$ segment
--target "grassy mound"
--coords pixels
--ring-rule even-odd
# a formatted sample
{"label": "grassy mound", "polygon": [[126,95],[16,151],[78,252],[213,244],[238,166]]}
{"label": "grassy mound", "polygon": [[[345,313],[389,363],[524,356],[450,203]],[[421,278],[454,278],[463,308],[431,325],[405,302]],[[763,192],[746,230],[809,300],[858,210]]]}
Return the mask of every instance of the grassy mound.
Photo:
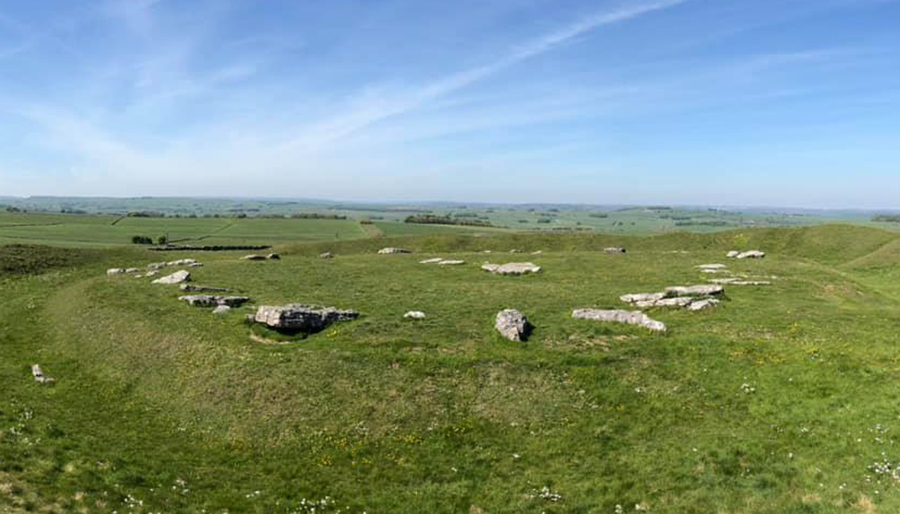
{"label": "grassy mound", "polygon": [[[670,234],[646,239],[573,235],[420,236],[288,248],[281,261],[247,262],[232,254],[203,255],[205,266],[191,270],[196,283],[229,286],[249,295],[256,305],[301,302],[357,309],[364,317],[304,338],[265,345],[253,340],[244,320],[252,305],[219,317],[177,301],[178,287],[150,285],[149,280],[106,276],[94,268],[7,280],[0,313],[0,461],[0,505],[18,509],[99,512],[309,512],[313,501],[317,512],[554,513],[647,510],[654,512],[839,512],[866,504],[887,512],[900,509],[900,492],[886,461],[895,462],[899,363],[895,340],[900,302],[891,285],[849,265],[895,245],[883,232],[839,227],[783,231],[747,231],[708,235]],[[758,247],[771,253],[765,261],[727,261],[734,273],[779,278],[768,288],[728,287],[726,302],[712,312],[649,311],[671,328],[665,336],[630,327],[572,320],[571,309],[583,307],[624,307],[617,296],[704,281],[695,265],[723,261],[723,250]],[[497,257],[531,260],[545,268],[539,275],[500,278],[477,269],[486,248],[498,253],[513,249],[544,254]],[[522,310],[537,328],[526,344],[503,341],[492,329],[493,315],[507,306]],[[419,259],[452,253],[470,264],[458,267],[421,265]],[[43,388],[31,380],[28,365],[37,362],[58,382]],[[373,255],[382,246],[408,246],[419,255]],[[626,255],[606,255],[596,250],[621,244],[630,250]],[[425,321],[402,320],[407,310],[424,310]],[[326,248],[336,252],[334,260],[316,258]],[[885,261],[882,271],[897,273],[900,268]],[[124,255],[103,254],[122,266]]]}

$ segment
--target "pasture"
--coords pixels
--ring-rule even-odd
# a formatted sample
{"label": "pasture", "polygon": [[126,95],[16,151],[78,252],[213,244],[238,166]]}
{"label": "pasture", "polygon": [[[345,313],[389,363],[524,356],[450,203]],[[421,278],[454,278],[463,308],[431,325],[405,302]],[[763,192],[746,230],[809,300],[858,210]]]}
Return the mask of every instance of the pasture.
{"label": "pasture", "polygon": [[[756,230],[708,235],[674,234],[649,238],[554,234],[433,235],[296,244],[281,247],[282,261],[247,262],[236,253],[170,255],[199,258],[205,266],[190,269],[195,284],[230,286],[253,302],[222,317],[178,301],[179,289],[128,276],[106,277],[106,267],[145,266],[159,255],[131,247],[101,250],[2,247],[0,327],[0,505],[12,512],[410,512],[560,513],[591,512],[794,512],[893,511],[900,507],[895,470],[898,380],[895,329],[900,318],[898,236],[873,229],[832,226],[797,230]],[[654,309],[648,313],[670,326],[667,334],[571,319],[572,308],[621,308],[620,295],[706,281],[696,265],[724,261],[724,251],[760,247],[770,253],[763,261],[726,261],[736,273],[779,277],[768,287],[727,286],[725,302],[710,312]],[[298,301],[360,310],[362,318],[287,344],[260,344],[243,318],[258,306]],[[537,328],[526,343],[504,341],[492,329],[493,315],[507,306],[522,310]],[[545,271],[525,277],[498,277],[477,269],[482,261],[533,260]],[[37,385],[29,375],[35,362],[58,381],[52,386]],[[465,259],[465,266],[446,267],[418,264],[435,256]],[[376,249],[392,244],[416,251],[408,255],[376,255]],[[610,245],[627,246],[626,255],[606,255],[598,250]],[[404,311],[424,310],[426,320],[403,320]],[[327,249],[335,259],[316,257]]]}

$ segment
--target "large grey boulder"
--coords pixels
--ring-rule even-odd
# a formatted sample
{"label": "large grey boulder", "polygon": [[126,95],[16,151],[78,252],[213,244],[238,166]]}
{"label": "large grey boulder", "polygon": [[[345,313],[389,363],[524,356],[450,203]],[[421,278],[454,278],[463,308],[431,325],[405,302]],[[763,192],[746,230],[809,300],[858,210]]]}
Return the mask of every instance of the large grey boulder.
{"label": "large grey boulder", "polygon": [[157,279],[152,282],[154,284],[159,284],[170,285],[179,284],[190,280],[190,272],[182,270],[158,279]]}
{"label": "large grey boulder", "polygon": [[495,274],[504,275],[522,275],[541,272],[542,268],[541,267],[529,262],[523,263],[509,263],[501,265],[489,263],[482,265],[481,269]]}
{"label": "large grey boulder", "polygon": [[313,333],[323,330],[328,326],[336,322],[353,320],[359,317],[359,312],[351,310],[340,310],[333,307],[325,307],[301,304],[290,304],[283,306],[259,306],[253,318],[255,322],[263,324],[272,329]]}
{"label": "large grey boulder", "polygon": [[660,332],[666,332],[667,329],[664,323],[651,319],[645,314],[639,311],[611,310],[587,309],[578,309],[573,311],[572,318],[594,321],[620,323],[644,327],[651,331]]}
{"label": "large grey boulder", "polygon": [[495,329],[505,338],[512,341],[525,341],[531,329],[531,325],[528,321],[526,316],[519,311],[514,309],[506,309],[499,312],[495,319]]}
{"label": "large grey boulder", "polygon": [[406,254],[413,253],[409,250],[400,248],[392,247],[386,247],[378,251],[378,254]]}
{"label": "large grey boulder", "polygon": [[231,307],[237,307],[249,301],[249,298],[237,296],[224,296],[202,295],[188,295],[179,297],[179,300],[187,302],[190,306],[210,307],[220,305],[225,305]]}

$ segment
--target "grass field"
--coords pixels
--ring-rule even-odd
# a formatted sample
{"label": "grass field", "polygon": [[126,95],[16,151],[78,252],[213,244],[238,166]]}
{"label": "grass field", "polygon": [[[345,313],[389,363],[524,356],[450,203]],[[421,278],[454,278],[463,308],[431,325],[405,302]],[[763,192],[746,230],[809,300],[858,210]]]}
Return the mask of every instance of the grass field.
{"label": "grass field", "polygon": [[[390,225],[376,224],[388,236],[366,240],[347,227],[345,241],[311,237],[280,247],[282,261],[246,262],[237,253],[173,254],[166,258],[195,257],[206,265],[191,269],[195,283],[230,286],[252,297],[254,303],[220,318],[177,301],[178,288],[150,284],[148,279],[104,276],[106,267],[140,266],[159,259],[154,253],[128,246],[101,250],[0,247],[0,495],[0,509],[16,512],[591,513],[595,512],[766,513],[896,512],[900,507],[900,454],[894,435],[900,428],[896,327],[900,321],[900,234],[845,225],[636,237],[581,234],[428,234],[393,237]],[[617,296],[704,281],[695,265],[721,261],[737,272],[780,277],[769,287],[728,287],[724,304],[711,312],[651,311],[671,329],[662,336],[634,328],[572,320],[572,308],[623,307]],[[243,317],[258,305],[307,302],[360,310],[362,318],[288,345],[267,345],[252,341]],[[537,328],[527,343],[505,342],[491,329],[494,314],[507,306],[524,311]],[[540,275],[500,278],[477,269],[485,261],[531,260],[545,268]],[[289,229],[263,225],[240,224],[231,237],[283,237]],[[755,248],[770,252],[762,261],[725,261],[724,251]],[[454,255],[469,264],[450,268],[418,264],[423,258]],[[28,368],[35,362],[58,381],[51,387],[35,385]],[[412,255],[376,255],[377,248],[394,245],[416,250]],[[424,310],[429,317],[417,323],[401,319],[407,310]],[[626,255],[604,255],[601,249],[614,244],[629,248]],[[334,260],[316,258],[325,249],[336,253]]]}
{"label": "grass field", "polygon": [[79,247],[130,246],[132,235],[143,235],[156,239],[160,236],[168,236],[170,242],[178,244],[227,245],[273,245],[302,241],[332,241],[367,237],[356,220],[277,219],[253,218],[153,218],[106,216],[21,213],[0,213],[0,244],[25,243]]}

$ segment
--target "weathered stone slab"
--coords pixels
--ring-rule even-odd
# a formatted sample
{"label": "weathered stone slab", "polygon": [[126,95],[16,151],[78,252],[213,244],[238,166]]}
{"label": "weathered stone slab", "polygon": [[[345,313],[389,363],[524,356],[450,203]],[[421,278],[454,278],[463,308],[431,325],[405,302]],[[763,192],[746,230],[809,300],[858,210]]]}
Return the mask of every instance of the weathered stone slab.
{"label": "weathered stone slab", "polygon": [[223,287],[218,287],[206,286],[190,284],[182,284],[180,287],[181,290],[187,292],[230,292],[231,289]]}
{"label": "weathered stone slab", "polygon": [[542,269],[541,267],[529,262],[523,263],[509,263],[501,265],[489,263],[485,263],[481,268],[492,273],[502,275],[521,275],[540,272]]}
{"label": "weathered stone slab", "polygon": [[703,285],[685,286],[679,286],[669,287],[665,289],[665,296],[669,298],[678,297],[718,296],[724,293],[724,286],[717,284],[701,284]]}
{"label": "weathered stone slab", "polygon": [[340,310],[333,307],[326,307],[298,304],[291,304],[283,306],[260,306],[252,319],[256,322],[278,330],[299,331],[311,333],[318,332],[335,322],[352,320],[359,317],[359,312],[351,310]]}
{"label": "weathered stone slab", "polygon": [[320,254],[319,253],[319,258],[326,259],[330,259],[334,257],[334,255],[330,252],[324,252]]}
{"label": "weathered stone slab", "polygon": [[255,254],[251,254],[245,256],[241,258],[242,260],[255,261],[262,261],[266,260],[266,256],[262,255]]}
{"label": "weathered stone slab", "polygon": [[651,331],[660,332],[666,332],[667,329],[664,323],[651,319],[645,314],[639,311],[611,310],[587,309],[578,309],[573,311],[572,317],[576,319],[581,319],[594,321],[620,323],[644,327]]}
{"label": "weathered stone slab", "polygon": [[151,283],[156,284],[172,285],[190,281],[190,272],[182,270],[166,276],[155,280]]}
{"label": "weathered stone slab", "polygon": [[406,254],[413,253],[409,250],[400,248],[392,247],[386,247],[378,251],[378,254]]}
{"label": "weathered stone slab", "polygon": [[232,296],[196,295],[187,295],[179,297],[179,300],[184,301],[192,306],[209,307],[220,305],[226,305],[230,307],[237,307],[249,301],[248,297]]}
{"label": "weathered stone slab", "polygon": [[765,258],[766,254],[764,252],[756,250],[748,251],[739,254],[734,258],[739,259],[760,259]]}
{"label": "weathered stone slab", "polygon": [[420,311],[410,311],[406,313],[405,313],[403,317],[405,319],[414,319],[418,320],[425,319],[426,317],[425,313]]}
{"label": "weathered stone slab", "polygon": [[664,299],[666,294],[662,293],[639,293],[637,294],[630,294],[621,296],[620,300],[627,303],[635,304],[639,302],[653,302]]}
{"label": "weathered stone slab", "polygon": [[700,311],[716,307],[720,302],[719,300],[715,299],[705,299],[703,300],[695,301],[688,305],[688,310],[693,311]]}
{"label": "weathered stone slab", "polygon": [[608,248],[604,248],[603,252],[607,254],[623,254],[627,252],[628,251],[624,248],[620,247],[606,247]]}

